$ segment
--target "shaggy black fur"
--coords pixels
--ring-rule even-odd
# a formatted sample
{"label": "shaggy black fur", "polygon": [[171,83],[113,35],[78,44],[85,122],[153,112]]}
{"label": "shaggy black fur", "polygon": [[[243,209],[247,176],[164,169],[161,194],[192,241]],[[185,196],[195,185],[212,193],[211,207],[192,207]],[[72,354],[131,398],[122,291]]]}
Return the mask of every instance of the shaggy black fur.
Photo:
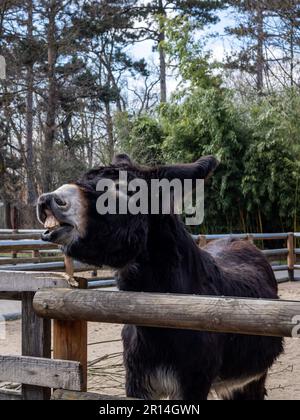
{"label": "shaggy black fur", "polygon": [[[118,269],[118,283],[121,290],[129,291],[192,294],[277,299],[277,284],[271,267],[260,251],[248,241],[223,240],[215,242],[200,250],[179,220],[175,215],[142,216],[99,216],[96,211],[96,183],[101,177],[117,178],[120,169],[127,169],[131,178],[142,177],[148,181],[154,178],[206,178],[218,165],[213,157],[203,158],[195,164],[149,169],[136,166],[123,154],[120,159],[116,158],[112,166],[89,172],[76,184],[84,191],[87,205],[87,232],[85,237],[65,247],[65,253],[87,263],[99,265],[107,264]],[[265,381],[268,370],[283,350],[283,340],[278,338],[248,336],[126,326],[123,331],[124,359],[127,375],[127,396],[149,399],[157,398],[171,392],[171,397],[189,400],[206,400],[213,383],[243,380],[253,377],[252,383],[234,392],[229,392],[226,398],[238,400],[265,399]],[[165,386],[158,372],[162,372],[172,385]]]}

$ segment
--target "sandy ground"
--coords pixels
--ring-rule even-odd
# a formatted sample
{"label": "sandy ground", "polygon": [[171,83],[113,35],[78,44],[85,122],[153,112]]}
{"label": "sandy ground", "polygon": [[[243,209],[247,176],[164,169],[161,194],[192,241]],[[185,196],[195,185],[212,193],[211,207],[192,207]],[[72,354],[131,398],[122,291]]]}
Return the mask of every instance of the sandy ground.
{"label": "sandy ground", "polygon": [[[105,394],[120,395],[124,395],[124,371],[122,363],[122,345],[120,340],[121,326],[108,324],[102,324],[89,324],[89,390],[99,392]],[[269,400],[300,400],[300,343],[299,339],[286,339],[285,353],[274,366],[269,376],[268,385]],[[0,331],[0,355],[18,355],[21,351],[20,335],[21,321],[6,322],[6,340],[1,339],[1,328]],[[300,284],[294,283],[280,284],[280,295],[283,299],[294,300],[300,300]],[[3,325],[2,328],[2,337],[3,338]]]}

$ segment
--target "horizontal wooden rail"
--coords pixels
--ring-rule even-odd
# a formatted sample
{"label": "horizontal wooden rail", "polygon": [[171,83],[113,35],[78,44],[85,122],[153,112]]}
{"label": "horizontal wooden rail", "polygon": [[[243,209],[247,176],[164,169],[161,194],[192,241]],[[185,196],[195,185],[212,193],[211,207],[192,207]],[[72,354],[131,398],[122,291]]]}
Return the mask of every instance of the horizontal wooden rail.
{"label": "horizontal wooden rail", "polygon": [[264,255],[269,257],[274,256],[284,256],[288,255],[289,250],[286,248],[282,248],[284,249],[274,249],[262,250],[262,252]]}
{"label": "horizontal wooden rail", "polygon": [[38,234],[38,233],[41,234],[46,230],[42,229],[16,229],[18,230],[10,229],[0,229],[0,235],[3,234]]}
{"label": "horizontal wooden rail", "polygon": [[88,283],[88,288],[91,289],[96,289],[106,287],[114,287],[118,284],[117,283],[116,279],[112,278],[110,279],[96,279],[98,280],[91,279]]}
{"label": "horizontal wooden rail", "polygon": [[[65,263],[60,261],[56,262],[40,263],[29,264],[28,262],[27,264],[11,265],[0,266],[0,270],[7,271],[18,272],[22,271],[27,272],[32,272],[37,271],[42,272],[51,271],[53,272],[58,271],[63,272],[65,269]],[[85,269],[81,271],[86,271]]]}
{"label": "horizontal wooden rail", "polygon": [[50,319],[69,320],[82,320],[94,322],[100,322],[130,324],[142,326],[170,328],[253,335],[292,337],[296,321],[296,316],[300,316],[300,302],[228,298],[179,295],[121,292],[106,292],[100,291],[57,289],[39,290],[35,295],[33,303],[34,309],[39,316]]}
{"label": "horizontal wooden rail", "polygon": [[[193,235],[194,239],[198,240],[201,236],[202,237],[206,238],[207,241],[211,241],[221,239],[226,239],[230,238],[239,239],[248,239],[250,238],[256,240],[284,240],[288,238],[288,234],[286,233],[276,233],[268,234],[270,233],[263,234],[259,234],[255,233],[253,234],[226,234],[204,235]],[[300,238],[300,233],[299,236]]]}
{"label": "horizontal wooden rail", "polygon": [[[117,283],[116,279],[112,278],[108,278],[110,279],[90,279],[87,284],[88,289],[97,289],[111,287],[116,287]],[[0,291],[0,300],[7,300],[18,301],[22,300],[22,292],[6,292]],[[64,288],[68,286],[64,278],[61,283],[60,278],[58,282],[54,279],[55,282],[58,287],[60,286]],[[23,286],[18,285],[18,282],[16,286],[18,288],[24,288],[28,289],[28,283],[27,285],[23,283]],[[42,286],[45,287],[46,283]],[[1,284],[1,279],[0,281],[0,286]]]}
{"label": "horizontal wooden rail", "polygon": [[38,272],[34,273],[28,272],[10,272],[0,271],[0,292],[34,292],[41,288],[50,287],[59,287],[64,288],[68,287],[66,276],[64,274],[54,273],[50,273]]}
{"label": "horizontal wooden rail", "polygon": [[41,240],[17,240],[13,241],[13,240],[4,241],[0,240],[0,253],[11,252],[15,251],[17,252],[30,250],[38,250],[42,249],[47,250],[57,249],[58,247],[57,245],[49,243],[47,243]]}
{"label": "horizontal wooden rail", "polygon": [[6,240],[40,240],[41,238],[41,234],[39,233],[29,233],[25,234],[25,233],[20,234],[16,233],[14,234],[0,234],[0,239],[1,241]]}
{"label": "horizontal wooden rail", "polygon": [[40,256],[42,257],[22,258],[0,258],[0,269],[1,271],[3,265],[13,265],[28,264],[45,263],[60,262],[64,262],[64,258],[63,256],[51,257],[46,257]]}
{"label": "horizontal wooden rail", "polygon": [[44,249],[40,250],[39,249],[39,253],[42,255],[45,254],[49,255],[47,254],[54,255],[61,255],[62,253],[61,249],[44,250],[43,250]]}
{"label": "horizontal wooden rail", "polygon": [[6,381],[50,388],[61,388],[76,391],[82,391],[82,370],[79,362],[46,359],[42,358],[11,356],[0,356],[0,381]]}
{"label": "horizontal wooden rail", "polygon": [[[2,266],[0,263],[0,272],[4,271],[7,272],[50,272],[63,272],[65,269],[65,262],[57,261],[53,261],[55,262],[42,263],[24,264],[10,265],[6,265]],[[86,265],[76,261],[74,261],[74,272],[81,272],[88,271],[97,270],[99,268]]]}
{"label": "horizontal wooden rail", "polygon": [[274,272],[286,271],[290,268],[286,265],[273,265],[272,268]]}

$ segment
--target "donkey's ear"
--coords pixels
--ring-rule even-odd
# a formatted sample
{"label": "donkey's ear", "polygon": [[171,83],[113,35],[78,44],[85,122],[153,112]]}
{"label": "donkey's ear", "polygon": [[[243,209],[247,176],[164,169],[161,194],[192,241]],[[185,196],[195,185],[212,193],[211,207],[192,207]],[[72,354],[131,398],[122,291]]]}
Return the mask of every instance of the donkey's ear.
{"label": "donkey's ear", "polygon": [[214,171],[219,165],[219,161],[213,156],[206,156],[191,164],[181,164],[168,166],[164,166],[159,168],[159,178],[162,179],[164,178],[169,180],[176,179],[207,179]]}
{"label": "donkey's ear", "polygon": [[131,159],[127,154],[123,153],[122,154],[118,154],[113,158],[112,165],[133,165],[133,163]]}

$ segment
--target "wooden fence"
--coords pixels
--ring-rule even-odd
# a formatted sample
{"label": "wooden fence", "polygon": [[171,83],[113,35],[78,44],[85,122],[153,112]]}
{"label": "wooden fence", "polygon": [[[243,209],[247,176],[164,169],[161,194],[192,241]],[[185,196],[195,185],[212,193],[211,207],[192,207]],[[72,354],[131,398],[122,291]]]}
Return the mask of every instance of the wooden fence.
{"label": "wooden fence", "polygon": [[[41,240],[41,233],[44,231],[34,230],[30,231],[28,230],[14,231],[4,230],[0,230],[0,270],[7,271],[63,271],[66,267],[66,261],[58,245],[46,243]],[[74,262],[74,270],[78,272],[83,271],[87,271],[88,267],[75,261]]]}
{"label": "wooden fence", "polygon": [[[288,279],[281,279],[281,281],[291,280],[289,281],[300,280],[295,277],[295,271],[300,269],[300,265],[297,265],[297,261],[300,261],[300,249],[297,248],[297,240],[300,240],[300,233],[267,233],[263,234],[243,234],[221,235],[201,235],[193,236],[201,248],[211,241],[220,239],[233,238],[253,241],[258,246],[262,244],[266,241],[268,242],[277,241],[275,242],[281,241],[287,244],[282,248],[266,248],[263,246],[262,250],[263,254],[267,257],[271,264],[274,272],[288,272]],[[282,262],[286,262],[282,264],[277,264]]]}
{"label": "wooden fence", "polygon": [[[57,273],[0,272],[0,299],[22,300],[22,355],[18,357],[6,356],[0,357],[0,381],[8,381],[22,384],[22,391],[18,393],[7,390],[5,391],[0,390],[0,399],[11,399],[40,400],[51,399],[51,388],[60,389],[67,389],[71,391],[86,391],[87,341],[87,323],[82,321],[70,322],[51,321],[37,316],[33,308],[33,299],[37,290],[45,288],[67,288],[68,284],[64,275]],[[51,337],[53,333],[53,344],[54,348],[53,359],[51,359]],[[86,279],[78,279],[81,287],[86,287]]]}
{"label": "wooden fence", "polygon": [[[21,230],[17,231],[9,230],[0,230],[0,270],[5,271],[63,271],[67,269],[65,259],[57,245],[45,243],[39,239],[43,230]],[[295,280],[295,270],[300,270],[300,248],[297,248],[297,239],[300,244],[300,233],[279,233],[269,234],[265,234],[244,234],[222,235],[194,235],[194,239],[198,242],[201,247],[213,240],[231,237],[250,240],[259,245],[266,243],[264,242],[281,241],[285,244],[283,248],[276,249],[263,247],[262,251],[272,264],[274,272],[288,272],[288,277],[280,280]],[[98,268],[86,266],[74,260],[72,269],[76,272],[92,270],[95,272]],[[95,278],[94,286],[109,285],[115,284],[111,278],[104,280]],[[17,258],[18,254],[23,252],[31,254],[31,256],[21,257]],[[101,283],[96,283],[99,279]]]}
{"label": "wooden fence", "polygon": [[[7,399],[43,400],[51,398],[56,399],[104,399],[108,397],[87,393],[87,322],[101,322],[127,324],[165,328],[188,329],[200,331],[288,337],[294,336],[299,328],[300,302],[228,298],[221,297],[119,292],[88,290],[87,279],[78,279],[80,289],[70,289],[64,275],[58,273],[34,272],[0,272],[0,299],[22,300],[22,355],[17,357],[7,356],[0,356],[0,381],[8,381],[22,384],[22,392],[0,391],[0,400]],[[287,241],[287,249],[275,255],[287,257],[286,268],[291,271],[297,269],[296,258],[300,254],[295,245],[296,238],[300,238],[300,234],[279,234],[275,237]],[[208,240],[220,237],[197,237],[200,247]],[[272,240],[269,238],[252,235],[251,240]],[[51,356],[51,343],[54,347]],[[51,389],[57,390],[52,394]]]}
{"label": "wooden fence", "polygon": [[[18,393],[6,390],[0,392],[0,399],[44,400],[51,398],[51,389],[60,389],[54,394],[53,399],[105,399],[103,396],[87,394],[87,322],[101,322],[127,324],[165,328],[188,329],[200,331],[288,337],[294,336],[299,329],[300,302],[245,299],[181,295],[99,291],[69,289],[63,276],[53,273],[2,273],[0,275],[0,298],[22,299],[22,355],[14,357],[10,356],[0,356],[0,381],[22,383],[22,391]],[[51,336],[53,332],[53,358],[51,358]],[[81,279],[80,284],[82,288],[86,287],[85,279]]]}
{"label": "wooden fence", "polygon": [[0,271],[43,272],[65,272],[71,275],[75,273],[91,271],[92,275],[89,284],[90,288],[100,287],[114,285],[115,283],[113,276],[106,278],[98,277],[97,274],[99,267],[93,267],[65,257],[58,245],[45,243],[41,239],[42,230],[0,230]]}

